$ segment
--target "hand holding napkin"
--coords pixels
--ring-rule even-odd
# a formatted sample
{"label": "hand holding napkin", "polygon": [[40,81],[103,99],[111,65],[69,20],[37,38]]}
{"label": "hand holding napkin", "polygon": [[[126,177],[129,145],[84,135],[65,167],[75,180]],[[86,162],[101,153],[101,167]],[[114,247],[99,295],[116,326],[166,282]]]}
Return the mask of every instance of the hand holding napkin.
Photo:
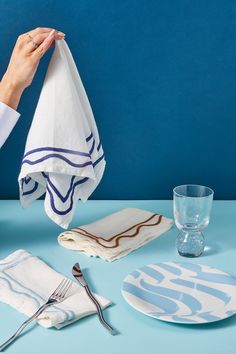
{"label": "hand holding napkin", "polygon": [[105,167],[104,155],[97,128],[91,108],[73,58],[65,41],[61,40],[56,42],[54,51],[47,72],[30,130],[28,135],[19,178],[20,198],[22,205],[26,207],[46,192],[45,201],[45,211],[52,220],[66,229],[72,218],[76,203],[80,199],[85,202],[101,180]]}
{"label": "hand holding napkin", "polygon": [[[42,304],[46,302],[48,298],[58,286],[64,276],[51,268],[38,258],[24,250],[17,250],[4,259],[0,261],[0,301],[8,304],[28,316],[31,316]],[[74,282],[70,290],[66,299],[61,303],[52,306],[44,311],[38,318],[38,323],[44,327],[48,328],[53,326],[59,329],[86,316],[97,312],[96,307],[88,297],[84,289]],[[96,295],[95,296],[104,309],[112,303],[101,296]]]}
{"label": "hand holding napkin", "polygon": [[59,235],[58,240],[59,244],[69,249],[78,250],[90,256],[98,256],[105,260],[110,262],[118,259],[149,242],[168,230],[173,225],[173,220],[157,214],[144,210],[133,208],[127,208],[121,210],[95,222],[75,228],[69,231],[66,231]]}

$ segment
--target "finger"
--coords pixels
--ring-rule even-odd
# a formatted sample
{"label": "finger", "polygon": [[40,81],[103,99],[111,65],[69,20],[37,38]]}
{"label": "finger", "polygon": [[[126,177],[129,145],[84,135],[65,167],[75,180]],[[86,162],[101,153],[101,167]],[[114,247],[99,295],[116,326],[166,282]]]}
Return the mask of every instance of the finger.
{"label": "finger", "polygon": [[34,38],[36,36],[42,34],[47,34],[49,35],[52,30],[53,32],[53,30],[62,35],[64,35],[64,33],[56,30],[52,28],[39,28],[41,27],[37,28],[28,32],[28,34]]}
{"label": "finger", "polygon": [[27,32],[33,37],[34,37],[39,34],[46,33],[50,34],[49,33],[54,29],[50,28],[42,27],[38,27],[34,29]]}
{"label": "finger", "polygon": [[55,31],[56,30],[52,31],[51,32],[41,44],[34,52],[33,54],[39,58],[40,59],[46,52],[50,47],[54,41],[56,37],[55,36]]}
{"label": "finger", "polygon": [[[29,38],[29,47],[30,51],[34,51],[37,47],[38,46],[40,46],[48,36],[48,33],[42,33],[44,34],[39,34],[37,35],[32,39]],[[57,32],[54,33],[55,40],[60,40],[64,38],[65,37],[64,33],[63,35]]]}
{"label": "finger", "polygon": [[50,35],[48,34],[53,30],[50,28],[37,28],[35,29],[30,31],[22,34],[17,38],[17,42],[24,43],[25,43],[29,42],[30,38],[32,40],[36,35],[41,33],[41,34],[45,33],[46,35]]}
{"label": "finger", "polygon": [[[34,37],[34,41],[39,45],[46,39],[48,35],[47,33],[42,33],[44,34],[39,34]],[[64,38],[64,35],[62,35],[57,32],[55,32],[55,39],[60,39]]]}
{"label": "finger", "polygon": [[[17,45],[21,50],[22,48],[26,49],[26,51],[32,50],[32,45],[28,45],[31,41],[31,44],[32,44],[33,41],[34,43],[34,39],[31,32],[27,32],[27,33],[22,34],[18,36],[17,41]],[[48,32],[44,32],[46,37],[49,33]],[[35,44],[37,44],[36,41]]]}
{"label": "finger", "polygon": [[[26,52],[31,52],[32,48],[32,41],[28,35],[26,34],[22,34],[17,38],[16,45],[17,48]],[[30,43],[31,41],[31,45]]]}

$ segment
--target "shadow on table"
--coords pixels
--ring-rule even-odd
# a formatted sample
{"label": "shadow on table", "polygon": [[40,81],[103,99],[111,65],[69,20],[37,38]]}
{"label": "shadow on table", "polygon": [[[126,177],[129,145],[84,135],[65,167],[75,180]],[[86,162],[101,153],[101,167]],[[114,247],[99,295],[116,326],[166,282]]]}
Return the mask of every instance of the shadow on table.
{"label": "shadow on table", "polygon": [[220,245],[221,244],[213,243],[215,244],[209,243],[205,246],[205,247],[204,251],[200,257],[203,258],[201,257],[206,257],[214,255],[220,253],[222,248]]}

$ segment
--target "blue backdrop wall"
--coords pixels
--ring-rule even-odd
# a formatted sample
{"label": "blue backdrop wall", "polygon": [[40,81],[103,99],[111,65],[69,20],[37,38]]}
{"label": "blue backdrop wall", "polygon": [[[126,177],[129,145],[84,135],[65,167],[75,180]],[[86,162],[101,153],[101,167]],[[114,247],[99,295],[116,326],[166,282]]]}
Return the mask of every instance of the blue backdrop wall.
{"label": "blue backdrop wall", "polygon": [[[235,1],[207,0],[192,1],[152,0],[38,0],[0,0],[0,77],[4,73],[16,37],[21,33],[38,26],[48,26],[57,28],[66,33],[66,38],[76,61],[96,118],[106,155],[107,168],[101,184],[93,195],[94,199],[164,199],[172,197],[172,188],[176,185],[184,183],[193,183],[209,185],[215,190],[217,199],[236,199],[236,167],[235,144],[236,114],[236,10]],[[17,177],[24,148],[25,141],[51,53],[48,53],[42,62],[32,86],[24,93],[19,109],[22,115],[14,131],[0,153],[1,168],[0,181],[0,198],[18,198]]]}

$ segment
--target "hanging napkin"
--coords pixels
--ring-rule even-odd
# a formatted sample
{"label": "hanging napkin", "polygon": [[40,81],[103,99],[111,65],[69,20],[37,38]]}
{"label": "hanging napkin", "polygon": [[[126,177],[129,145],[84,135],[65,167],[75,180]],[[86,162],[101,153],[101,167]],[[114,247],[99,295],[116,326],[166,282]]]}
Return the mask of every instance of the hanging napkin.
{"label": "hanging napkin", "polygon": [[[44,303],[57,287],[64,277],[64,276],[51,268],[42,261],[36,257],[24,250],[17,250],[4,259],[0,261],[0,301],[8,304],[29,317]],[[59,329],[83,317],[97,312],[95,305],[91,301],[83,288],[73,282],[67,298],[62,302],[47,309],[38,317],[38,323],[44,327],[48,328],[53,326]],[[96,295],[95,296],[104,308],[112,303],[101,296]]]}
{"label": "hanging napkin", "polygon": [[91,108],[78,72],[69,49],[65,41],[61,40],[56,42],[55,49],[51,59],[30,130],[28,135],[19,178],[20,199],[23,206],[25,207],[45,193],[45,211],[52,220],[63,228],[67,228],[72,218],[76,203],[80,199],[85,202],[101,180],[105,166],[104,154]]}
{"label": "hanging napkin", "polygon": [[121,210],[106,217],[90,224],[81,226],[65,232],[59,235],[58,240],[59,244],[69,249],[78,250],[90,256],[98,256],[105,260],[110,262],[118,259],[156,238],[169,229],[172,225],[173,221],[161,215],[144,210],[133,208],[127,208]]}

